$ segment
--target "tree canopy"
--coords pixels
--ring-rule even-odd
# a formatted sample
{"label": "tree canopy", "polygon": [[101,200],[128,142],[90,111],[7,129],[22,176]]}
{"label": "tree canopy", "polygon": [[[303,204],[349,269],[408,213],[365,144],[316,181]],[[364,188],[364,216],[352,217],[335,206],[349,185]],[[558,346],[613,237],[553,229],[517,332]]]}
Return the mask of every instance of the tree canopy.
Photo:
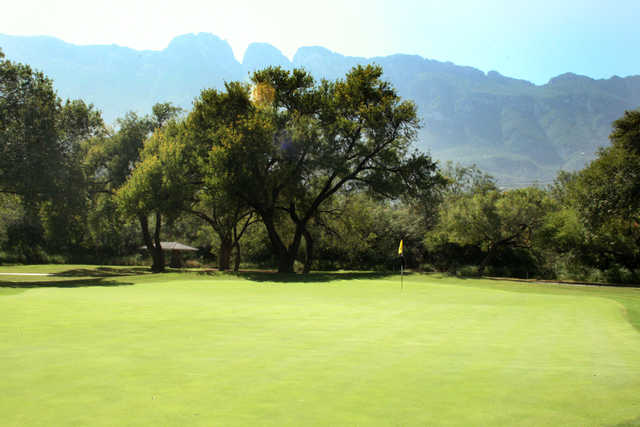
{"label": "tree canopy", "polygon": [[63,151],[61,141],[58,137],[58,115],[60,108],[60,102],[54,89],[51,80],[39,72],[34,71],[27,65],[6,61],[0,51],[0,191],[21,195],[25,201],[32,203],[43,199],[55,189],[56,173],[62,165]]}
{"label": "tree canopy", "polygon": [[318,214],[320,207],[337,193],[363,189],[385,197],[397,197],[406,192],[420,195],[428,192],[439,179],[435,163],[428,156],[408,151],[419,125],[414,104],[401,99],[390,85],[381,79],[382,69],[376,66],[354,67],[344,80],[317,82],[303,70],[286,71],[280,68],[267,68],[252,75],[253,86],[236,82],[227,84],[225,91],[205,90],[195,102],[189,123],[198,144],[208,151],[209,161],[217,182],[229,194],[244,201],[257,212],[265,226],[273,249],[279,259],[279,272],[291,272],[303,238],[307,241],[307,250],[311,245],[308,224]]}
{"label": "tree canopy", "polygon": [[578,174],[572,186],[578,207],[583,215],[588,232],[587,237],[591,245],[598,248],[596,252],[600,253],[598,264],[605,267],[612,262],[618,263],[631,270],[640,267],[640,110],[627,112],[613,123],[613,130],[610,136],[611,145],[600,150],[598,157]]}
{"label": "tree canopy", "polygon": [[204,89],[187,115],[170,103],[156,103],[148,116],[129,111],[111,127],[105,125],[98,110],[81,100],[60,101],[49,78],[27,66],[6,60],[0,50],[0,255],[16,262],[43,262],[49,254],[73,262],[101,262],[125,255],[127,262],[139,262],[139,246],[144,243],[153,257],[152,271],[164,271],[164,256],[159,240],[181,240],[199,247],[207,264],[216,257],[219,269],[230,269],[234,250],[236,271],[240,266],[240,251],[253,266],[276,267],[282,272],[315,268],[393,268],[398,240],[404,240],[406,261],[410,266],[443,271],[503,275],[576,278],[599,281],[638,282],[640,275],[640,110],[628,111],[612,124],[611,145],[600,150],[597,158],[581,171],[560,173],[551,188],[500,189],[492,177],[475,167],[448,164],[441,168],[427,155],[410,149],[420,125],[414,103],[400,98],[376,66],[356,66],[343,79],[316,81],[308,72],[270,67],[253,73],[249,82],[228,82],[223,90]]}
{"label": "tree canopy", "polygon": [[[124,177],[125,171],[129,172],[116,191],[116,199],[123,213],[139,221],[144,242],[154,259],[152,271],[164,271],[164,260],[160,240],[163,218],[173,222],[184,207],[186,190],[190,182],[183,168],[185,164],[185,156],[184,127],[173,119],[181,110],[168,104],[156,104],[153,109],[153,116],[139,120],[135,114],[130,114],[128,120],[124,122],[120,134],[122,139],[115,143],[121,145],[126,141],[131,140],[133,146],[128,155],[120,158],[118,162],[112,164],[113,176],[117,183]],[[154,231],[152,236],[149,230],[149,215],[154,217]],[[153,130],[153,134],[146,140],[146,134]],[[135,147],[139,149],[134,156]]]}

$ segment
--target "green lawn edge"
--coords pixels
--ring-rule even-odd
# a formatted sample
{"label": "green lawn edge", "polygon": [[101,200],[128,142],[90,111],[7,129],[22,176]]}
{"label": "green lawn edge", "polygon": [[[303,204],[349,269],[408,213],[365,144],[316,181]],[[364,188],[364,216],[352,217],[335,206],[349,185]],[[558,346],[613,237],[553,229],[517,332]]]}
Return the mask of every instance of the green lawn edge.
{"label": "green lawn edge", "polygon": [[[188,269],[167,269],[167,273],[151,273],[147,267],[135,266],[121,266],[54,264],[43,264],[39,265],[0,265],[0,273],[31,273],[50,274],[50,276],[12,276],[0,275],[0,294],[8,288],[60,286],[89,286],[117,284],[132,280],[131,284],[157,280],[161,277],[165,280],[183,279],[189,276],[199,280],[206,279],[222,279],[232,277],[259,282],[294,283],[316,283],[360,279],[369,279],[386,278],[400,283],[400,275],[394,272],[360,271],[315,271],[306,275],[300,274],[280,274],[272,271],[260,270],[242,270],[238,273],[228,272],[221,272],[215,269],[200,268]],[[615,285],[522,280],[505,278],[492,278],[462,277],[439,273],[418,273],[412,272],[404,276],[405,283],[423,282],[426,277],[438,282],[467,286],[482,286],[504,291],[562,295],[573,295],[580,294],[611,299],[623,306],[629,322],[640,333],[640,288],[633,285]]]}

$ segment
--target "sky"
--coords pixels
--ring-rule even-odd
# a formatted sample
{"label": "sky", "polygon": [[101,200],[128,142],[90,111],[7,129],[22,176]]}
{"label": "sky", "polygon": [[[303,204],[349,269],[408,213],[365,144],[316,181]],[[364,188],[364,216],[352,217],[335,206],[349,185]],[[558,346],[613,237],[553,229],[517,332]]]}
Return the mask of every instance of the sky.
{"label": "sky", "polygon": [[175,35],[198,32],[210,32],[229,42],[239,62],[251,42],[269,42],[291,59],[299,47],[320,45],[344,55],[371,57],[402,53],[474,67],[486,72],[495,70],[504,75],[543,84],[552,77],[568,72],[599,78],[640,74],[640,0],[634,0],[510,0],[471,1],[467,0],[331,0],[308,2],[301,0],[247,0],[219,1],[215,0],[147,1],[125,0],[96,1],[86,0],[22,0],[3,3],[0,19],[0,33],[12,35],[48,35],[76,44],[114,44],[139,49],[162,50]]}

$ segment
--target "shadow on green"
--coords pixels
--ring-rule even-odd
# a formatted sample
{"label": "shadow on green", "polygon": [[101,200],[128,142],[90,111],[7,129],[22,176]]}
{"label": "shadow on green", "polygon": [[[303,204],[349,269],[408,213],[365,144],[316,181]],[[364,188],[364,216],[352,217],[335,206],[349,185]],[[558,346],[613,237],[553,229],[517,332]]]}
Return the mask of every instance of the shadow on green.
{"label": "shadow on green", "polygon": [[111,280],[106,280],[103,278],[95,278],[93,279],[82,279],[58,281],[39,281],[19,282],[0,280],[0,288],[70,288],[87,287],[100,286],[104,287],[121,286],[128,286],[134,284],[130,282]]}
{"label": "shadow on green", "polygon": [[613,425],[612,427],[625,427],[640,426],[640,417],[639,416],[638,418],[631,420],[618,424]]}
{"label": "shadow on green", "polygon": [[98,278],[110,277],[129,276],[134,275],[151,274],[150,268],[144,267],[116,268],[106,267],[99,267],[95,268],[73,269],[51,274],[52,277],[100,277]]}
{"label": "shadow on green", "polygon": [[[149,269],[144,267],[117,268],[105,267],[98,267],[96,268],[90,268],[72,269],[50,274],[51,280],[40,280],[34,281],[30,280],[18,281],[0,280],[0,287],[7,288],[42,288],[46,287],[51,288],[70,288],[100,286],[104,287],[133,285],[134,283],[116,279],[125,276],[133,276],[146,274],[150,274]],[[68,278],[70,280],[60,280]]]}
{"label": "shadow on green", "polygon": [[87,279],[51,281],[23,282],[11,282],[4,280],[0,280],[0,288],[79,288],[89,286],[128,286],[133,285],[133,283],[113,280],[107,280],[100,278],[96,279]]}
{"label": "shadow on green", "polygon": [[636,284],[612,283],[593,282],[577,281],[554,280],[534,279],[529,279],[501,277],[494,277],[484,276],[479,278],[500,282],[511,282],[543,284],[551,284],[572,285],[579,286],[602,287],[632,288],[639,288],[640,285]]}
{"label": "shadow on green", "polygon": [[231,273],[240,278],[257,282],[268,282],[289,283],[293,282],[302,283],[322,283],[345,280],[371,280],[385,278],[394,275],[394,273],[386,272],[320,272],[305,274],[298,274],[294,273],[286,274],[274,272],[258,272],[246,271],[246,272]]}

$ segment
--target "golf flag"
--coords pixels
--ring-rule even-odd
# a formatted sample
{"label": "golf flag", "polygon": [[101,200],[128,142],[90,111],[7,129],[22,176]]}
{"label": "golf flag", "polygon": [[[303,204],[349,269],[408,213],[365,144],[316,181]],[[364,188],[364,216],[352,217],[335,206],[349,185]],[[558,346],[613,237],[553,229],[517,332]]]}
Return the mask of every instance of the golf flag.
{"label": "golf flag", "polygon": [[399,246],[398,251],[398,255],[401,256],[403,255],[403,240],[401,240]]}

